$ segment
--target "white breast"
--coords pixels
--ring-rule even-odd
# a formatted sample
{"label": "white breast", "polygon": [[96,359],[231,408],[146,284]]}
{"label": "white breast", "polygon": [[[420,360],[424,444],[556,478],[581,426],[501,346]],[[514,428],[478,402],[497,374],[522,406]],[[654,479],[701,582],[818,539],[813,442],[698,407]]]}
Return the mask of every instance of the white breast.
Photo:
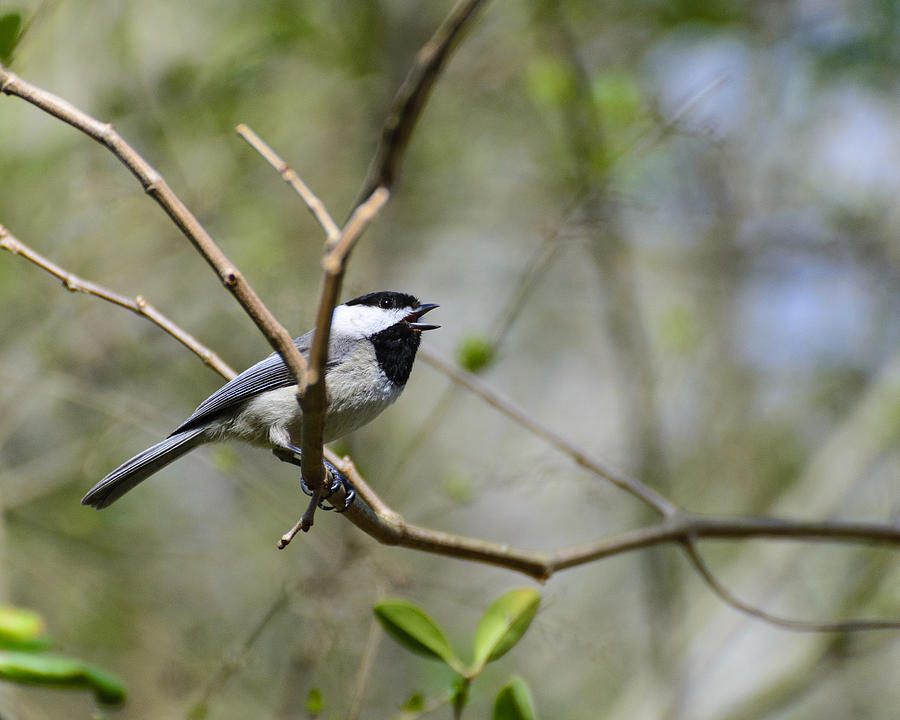
{"label": "white breast", "polygon": [[[390,382],[378,366],[370,343],[361,343],[350,358],[338,367],[329,371],[326,380],[328,407],[324,433],[324,442],[329,442],[355,430],[371,421],[398,398],[403,389]],[[226,436],[237,437],[245,441],[266,446],[302,445],[302,412],[296,398],[296,385],[262,393],[246,401],[242,409],[231,418],[210,424],[210,439]]]}

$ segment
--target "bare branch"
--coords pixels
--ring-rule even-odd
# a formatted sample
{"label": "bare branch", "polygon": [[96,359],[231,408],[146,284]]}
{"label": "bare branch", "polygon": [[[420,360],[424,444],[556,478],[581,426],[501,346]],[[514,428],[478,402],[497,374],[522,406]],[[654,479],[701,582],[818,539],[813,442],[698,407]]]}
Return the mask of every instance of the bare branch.
{"label": "bare branch", "polygon": [[241,124],[236,127],[236,132],[277,171],[284,181],[288,183],[302,199],[325,232],[330,246],[336,243],[340,235],[340,229],[332,218],[323,202],[319,199],[288,164],[246,124]]}
{"label": "bare branch", "polygon": [[356,204],[360,204],[379,187],[392,189],[404,154],[413,131],[434,85],[453,51],[461,40],[485,0],[461,0],[417,54],[414,63],[394,98],[391,108],[383,126],[381,140]]}
{"label": "bare branch", "polygon": [[900,621],[862,619],[819,622],[784,618],[770,613],[753,606],[740,599],[720,582],[705,561],[692,541],[688,540],[682,544],[692,564],[706,584],[722,601],[738,611],[776,626],[799,632],[840,632],[891,629],[900,629]]}
{"label": "bare branch", "polygon": [[305,382],[302,386],[301,405],[303,411],[301,469],[301,474],[313,493],[306,511],[300,521],[282,537],[278,547],[284,548],[299,530],[307,532],[313,523],[314,513],[324,486],[323,443],[324,416],[326,405],[325,378],[325,366],[333,312],[339,295],[347,260],[355,245],[364,230],[388,200],[390,193],[386,188],[378,188],[353,214],[343,229],[333,248],[324,258],[323,263],[325,273]]}
{"label": "bare branch", "polygon": [[111,151],[139,181],[145,192],[156,201],[219,276],[221,282],[237,300],[274,348],[281,356],[302,387],[305,377],[306,363],[294,344],[290,335],[265,306],[235,265],[231,262],[196,218],[176,195],[160,174],[116,132],[112,125],[100,122],[59,97],[26,82],[0,64],[0,92],[23,99],[84,133]]}
{"label": "bare branch", "polygon": [[420,348],[418,353],[427,363],[474,393],[515,422],[546,441],[571,458],[580,466],[603,478],[642,501],[664,516],[671,516],[679,512],[676,505],[645,484],[592,457],[565,438],[535,420],[532,414],[527,413],[491,389],[474,375],[459,368],[424,348]]}
{"label": "bare branch", "polygon": [[193,352],[207,365],[223,376],[232,377],[236,374],[218,355],[160,312],[143,297],[139,295],[132,299],[119,294],[67,271],[17,239],[4,226],[0,225],[0,247],[31,262],[61,280],[67,290],[92,295],[129,310],[149,320],[176,339]]}

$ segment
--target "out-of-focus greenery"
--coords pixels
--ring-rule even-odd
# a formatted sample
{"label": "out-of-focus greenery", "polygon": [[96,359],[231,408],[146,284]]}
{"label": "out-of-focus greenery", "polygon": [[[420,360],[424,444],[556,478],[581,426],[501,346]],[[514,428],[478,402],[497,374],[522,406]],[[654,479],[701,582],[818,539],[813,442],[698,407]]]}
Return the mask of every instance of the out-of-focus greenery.
{"label": "out-of-focus greenery", "polygon": [[[529,0],[489,4],[449,64],[421,117],[392,200],[352,256],[343,297],[390,287],[442,304],[424,344],[454,358],[471,338],[489,338],[490,356],[468,350],[459,356],[492,387],[586,451],[627,469],[692,511],[893,521],[900,505],[900,203],[900,11],[895,1]],[[0,593],[5,601],[38,610],[54,630],[60,649],[118,673],[130,690],[120,718],[182,717],[200,706],[209,718],[301,717],[312,689],[320,690],[329,716],[345,717],[358,696],[362,718],[391,717],[414,688],[429,698],[446,686],[447,670],[387,642],[371,646],[371,607],[384,595],[402,595],[453,628],[473,627],[490,601],[523,580],[496,569],[379,545],[333,513],[280,553],[274,545],[305,505],[293,470],[259,449],[231,446],[196,450],[101,513],[79,506],[81,495],[111,468],[170,432],[221,380],[180,345],[140,318],[81,294],[69,294],[41,270],[5,253],[0,256]],[[307,210],[232,128],[246,122],[290,162],[341,221],[358,193],[391,98],[417,51],[452,6],[448,3],[197,0],[189,3],[124,3],[111,0],[5,0],[0,16],[22,15],[10,69],[116,127],[167,179],[283,322],[298,335],[311,326],[319,287],[322,235]],[[610,559],[554,576],[543,589],[543,609],[516,650],[516,665],[544,718],[836,718],[893,716],[900,700],[896,633],[842,637],[791,634],[742,617],[712,596],[673,549]],[[420,362],[398,404],[342,443],[374,488],[412,523],[547,552],[653,520],[642,508]],[[74,273],[129,295],[143,295],[240,370],[270,352],[265,342],[176,229],[107,150],[22,101],[0,96],[0,225]],[[772,612],[809,619],[899,614],[896,554],[883,549],[735,541],[702,548],[725,584]],[[0,714],[25,720],[89,715],[91,698],[29,688],[0,696]],[[507,675],[490,664],[470,696],[470,717],[488,717]]]}
{"label": "out-of-focus greenery", "polygon": [[98,702],[114,705],[121,704],[125,699],[125,690],[120,681],[108,672],[77,659],[44,652],[51,644],[45,633],[45,623],[39,614],[31,610],[4,605],[0,609],[0,680],[21,685],[44,686],[56,689],[86,689],[92,691]]}

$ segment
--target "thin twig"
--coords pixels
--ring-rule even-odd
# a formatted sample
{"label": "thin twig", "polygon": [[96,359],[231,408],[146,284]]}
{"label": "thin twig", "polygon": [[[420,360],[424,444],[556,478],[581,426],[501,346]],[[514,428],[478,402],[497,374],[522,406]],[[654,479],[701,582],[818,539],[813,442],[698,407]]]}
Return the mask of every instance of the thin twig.
{"label": "thin twig", "polygon": [[[397,93],[383,128],[382,137],[362,190],[349,219],[338,237],[333,236],[331,216],[326,213],[315,214],[329,238],[328,252],[323,261],[324,276],[312,346],[306,375],[298,385],[303,414],[301,472],[313,495],[305,512],[296,525],[281,537],[278,547],[284,548],[299,531],[308,531],[313,523],[315,510],[324,485],[323,447],[323,430],[325,403],[324,373],[332,316],[339,294],[348,257],[363,230],[388,199],[413,130],[437,79],[484,0],[461,0],[418,53],[410,71]],[[288,167],[274,153],[270,153],[270,162],[284,177]],[[343,494],[339,491],[334,500],[339,503]]]}
{"label": "thin twig", "polygon": [[298,523],[289,532],[282,536],[278,546],[283,549],[300,530],[306,532],[312,527],[315,510],[324,487],[323,442],[324,418],[326,403],[325,380],[325,369],[332,317],[338,298],[348,258],[361,234],[388,200],[390,193],[386,188],[378,188],[364,203],[359,206],[345,225],[332,249],[323,260],[324,278],[305,382],[302,386],[301,405],[303,411],[301,473],[306,483],[313,493],[306,511]]}
{"label": "thin twig", "polygon": [[752,606],[739,598],[721,583],[709,567],[692,541],[687,539],[682,545],[693,566],[710,589],[725,603],[740,612],[779,627],[800,632],[841,632],[867,630],[900,629],[900,621],[857,619],[842,621],[827,621],[821,622],[784,618]]}
{"label": "thin twig", "polygon": [[678,507],[659,493],[638,480],[619,471],[599,460],[591,457],[583,450],[570,441],[534,419],[533,415],[527,413],[499,394],[474,375],[459,368],[438,356],[425,348],[420,348],[418,353],[424,361],[442,372],[455,382],[467,388],[508,417],[534,434],[540,437],[574,460],[580,466],[603,478],[642,501],[664,516],[672,516],[678,512]]}
{"label": "thin twig", "polygon": [[411,68],[396,94],[382,130],[381,139],[371,166],[357,199],[357,206],[372,194],[377,187],[392,189],[412,133],[435,83],[449,58],[471,24],[479,8],[484,4],[484,0],[461,0],[418,52]]}
{"label": "thin twig", "polygon": [[336,243],[340,235],[340,229],[332,218],[323,202],[317,197],[293,169],[264,141],[246,124],[239,124],[236,128],[236,132],[276,170],[285,182],[289,184],[301,198],[325,232],[328,239],[329,245]]}
{"label": "thin twig", "polygon": [[371,676],[380,643],[383,636],[381,626],[374,614],[370,620],[367,635],[359,668],[350,701],[349,708],[347,712],[347,720],[357,720],[362,706],[366,687]]}
{"label": "thin twig", "polygon": [[219,692],[224,686],[229,678],[239,670],[246,661],[250,651],[269,624],[285,609],[292,594],[286,587],[282,587],[274,600],[250,631],[240,645],[231,652],[222,662],[218,670],[208,681],[199,701],[195,704],[190,716],[194,715],[195,711],[208,711],[208,706],[214,694]]}
{"label": "thin twig", "polygon": [[80,110],[70,103],[23,80],[0,64],[0,92],[23,99],[87,135],[111,151],[139,181],[145,192],[157,202],[218,275],[223,285],[229,290],[274,348],[282,357],[302,388],[307,364],[286,329],[275,318],[239,271],[158,172],[117,133],[111,124],[101,122]]}
{"label": "thin twig", "polygon": [[31,248],[11,234],[4,226],[0,225],[0,247],[31,262],[62,281],[64,287],[71,292],[80,292],[100,298],[148,319],[197,355],[205,364],[224,376],[234,376],[235,372],[218,355],[160,312],[143,297],[139,295],[132,299],[119,294],[67,271]]}

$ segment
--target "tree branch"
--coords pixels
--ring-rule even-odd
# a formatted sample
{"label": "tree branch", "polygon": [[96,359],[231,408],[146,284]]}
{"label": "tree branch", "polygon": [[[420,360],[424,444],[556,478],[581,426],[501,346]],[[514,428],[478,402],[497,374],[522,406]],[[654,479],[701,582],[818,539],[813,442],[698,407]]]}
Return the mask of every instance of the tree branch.
{"label": "tree branch", "polygon": [[485,0],[463,0],[458,3],[432,36],[418,52],[412,67],[398,90],[382,129],[381,139],[371,166],[355,204],[360,205],[378,186],[392,189],[411,135],[434,86],[447,61],[467,30]]}
{"label": "tree branch", "polygon": [[111,151],[139,181],[145,192],[156,201],[218,275],[222,283],[237,300],[273,347],[282,357],[302,388],[307,364],[293,343],[291,336],[266,307],[235,265],[231,262],[195,217],[175,194],[162,176],[116,132],[111,124],[103,123],[83,112],[70,103],[23,80],[0,64],[0,92],[22,99],[81,131]]}
{"label": "tree branch", "polygon": [[900,621],[860,619],[841,621],[818,622],[785,618],[767,612],[749,604],[739,598],[721,583],[709,567],[695,545],[690,539],[682,543],[690,562],[712,592],[728,605],[740,612],[773,625],[789,630],[803,632],[841,632],[867,630],[900,629]]}
{"label": "tree branch", "polygon": [[340,229],[332,218],[323,202],[319,199],[288,164],[246,124],[241,124],[236,127],[237,133],[275,169],[286,183],[290,185],[301,198],[325,232],[330,246],[336,243],[340,235]]}
{"label": "tree branch", "polygon": [[[381,141],[361,193],[340,237],[333,237],[333,221],[327,212],[314,212],[329,239],[328,252],[323,262],[324,276],[307,377],[300,385],[303,414],[301,469],[304,480],[313,492],[309,505],[298,523],[280,539],[279,548],[285,547],[299,530],[306,531],[312,526],[315,510],[324,485],[324,467],[322,463],[323,419],[326,402],[324,380],[324,374],[332,315],[337,302],[348,257],[364,228],[387,201],[413,130],[438,77],[484,0],[462,0],[451,12],[427,43],[421,48],[409,73],[398,91],[384,125]],[[273,153],[270,162],[284,178],[286,165]],[[301,194],[308,206],[313,207],[305,193]],[[342,492],[334,497],[339,503]]]}
{"label": "tree branch", "polygon": [[197,355],[207,365],[224,377],[233,377],[236,373],[221,357],[152,306],[143,296],[139,295],[132,299],[121,295],[69,272],[57,265],[16,238],[4,226],[0,225],[0,248],[22,257],[61,280],[66,289],[73,292],[80,292],[97,297],[129,310],[151,321]]}
{"label": "tree branch", "polygon": [[418,352],[424,361],[480,397],[493,407],[514,421],[570,457],[580,466],[603,478],[647,504],[664,517],[676,515],[678,506],[642,482],[619,471],[605,463],[592,457],[562,436],[538,422],[532,415],[522,410],[483,383],[480,379],[443,359],[425,348],[420,348]]}
{"label": "tree branch", "polygon": [[303,410],[301,472],[303,477],[313,494],[307,509],[297,527],[282,537],[279,547],[284,548],[299,528],[305,532],[312,526],[314,513],[324,486],[323,444],[324,416],[326,406],[325,369],[332,317],[340,291],[348,257],[363,231],[388,200],[390,193],[386,188],[378,188],[363,204],[358,207],[342,230],[333,248],[323,260],[324,278],[305,382],[302,386],[301,406]]}

